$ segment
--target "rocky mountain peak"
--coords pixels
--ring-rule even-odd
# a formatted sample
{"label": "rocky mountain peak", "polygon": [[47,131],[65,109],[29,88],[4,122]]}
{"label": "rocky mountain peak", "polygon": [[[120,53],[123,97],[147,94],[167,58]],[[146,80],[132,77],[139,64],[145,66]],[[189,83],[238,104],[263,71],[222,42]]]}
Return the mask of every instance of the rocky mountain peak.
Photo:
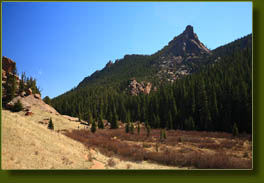
{"label": "rocky mountain peak", "polygon": [[188,25],[184,31],[182,31],[184,32],[173,39],[173,40],[169,42],[167,49],[164,54],[165,55],[177,56],[181,56],[183,57],[186,55],[193,55],[200,56],[206,54],[210,54],[210,50],[202,43],[200,41],[198,38],[197,34],[194,33],[194,28],[190,25]]}
{"label": "rocky mountain peak", "polygon": [[192,73],[192,69],[189,65],[190,62],[194,63],[210,55],[211,51],[200,41],[197,35],[194,31],[194,28],[189,24],[182,33],[174,38],[167,46],[163,48],[162,53],[163,53],[159,58],[158,65],[159,69],[158,76],[161,78],[159,79],[166,78],[168,81],[173,82],[179,78],[188,74]]}
{"label": "rocky mountain peak", "polygon": [[195,39],[197,37],[195,33],[194,32],[193,27],[190,25],[188,25],[184,31],[183,34],[187,36],[187,38],[191,39]]}

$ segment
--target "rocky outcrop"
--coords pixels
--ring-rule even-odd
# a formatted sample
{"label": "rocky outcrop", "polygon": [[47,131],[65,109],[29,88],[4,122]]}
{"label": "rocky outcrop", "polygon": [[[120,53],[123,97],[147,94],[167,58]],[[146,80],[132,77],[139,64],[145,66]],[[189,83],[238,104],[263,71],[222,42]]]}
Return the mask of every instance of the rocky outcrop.
{"label": "rocky outcrop", "polygon": [[143,82],[143,81],[139,83],[134,79],[131,79],[128,87],[130,91],[130,94],[133,95],[137,96],[137,95],[141,93],[148,94],[150,93],[152,86],[153,85],[149,82]]}
{"label": "rocky outcrop", "polygon": [[41,98],[40,94],[34,94],[34,97],[37,99],[41,99]]}
{"label": "rocky outcrop", "polygon": [[14,76],[16,80],[16,88],[17,86],[16,92],[16,96],[18,93],[19,87],[19,83],[20,81],[18,76],[13,74],[13,73],[16,69],[16,63],[12,60],[4,56],[2,58],[2,98],[5,98],[6,96],[6,83],[8,78],[6,77],[9,75]]}
{"label": "rocky outcrop", "polygon": [[26,91],[25,93],[24,91],[20,93],[21,98],[22,97],[26,96]]}
{"label": "rocky outcrop", "polygon": [[2,58],[2,68],[4,71],[9,73],[13,71],[16,67],[16,63],[12,60],[11,59],[4,56]]}
{"label": "rocky outcrop", "polygon": [[26,91],[26,95],[31,95],[32,94],[32,90],[33,89],[30,88],[26,89],[25,93]]}
{"label": "rocky outcrop", "polygon": [[18,96],[16,97],[7,104],[7,108],[10,108],[10,110],[19,99],[22,104],[25,112],[30,112],[34,111],[34,107],[35,109],[36,107],[42,111],[48,112],[50,113],[59,114],[54,108],[47,104],[40,98],[37,98],[40,96],[37,94],[33,94],[35,95],[31,95],[25,96],[24,97]]}

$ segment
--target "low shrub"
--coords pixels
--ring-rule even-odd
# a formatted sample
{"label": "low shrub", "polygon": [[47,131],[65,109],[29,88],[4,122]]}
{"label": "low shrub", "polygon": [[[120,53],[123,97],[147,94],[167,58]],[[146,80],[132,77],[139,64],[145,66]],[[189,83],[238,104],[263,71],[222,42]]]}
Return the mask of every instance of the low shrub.
{"label": "low shrub", "polygon": [[16,101],[12,109],[10,109],[14,112],[18,112],[23,110],[23,106],[20,100],[17,100],[17,103]]}
{"label": "low shrub", "polygon": [[116,163],[113,158],[110,158],[108,161],[108,166],[112,167],[116,165]]}

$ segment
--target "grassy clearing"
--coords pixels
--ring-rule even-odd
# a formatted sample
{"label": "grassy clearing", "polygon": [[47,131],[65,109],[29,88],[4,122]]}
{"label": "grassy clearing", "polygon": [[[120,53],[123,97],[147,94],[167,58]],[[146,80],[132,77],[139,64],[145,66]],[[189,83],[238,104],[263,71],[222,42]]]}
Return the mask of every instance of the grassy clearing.
{"label": "grassy clearing", "polygon": [[65,135],[73,139],[82,142],[87,147],[94,147],[99,148],[100,152],[110,157],[114,156],[118,156],[120,159],[140,162],[144,160],[156,162],[160,164],[182,167],[199,168],[205,169],[209,168],[218,169],[248,169],[252,168],[252,156],[251,137],[247,135],[242,136],[234,139],[230,133],[207,132],[172,130],[166,132],[167,138],[161,142],[160,139],[160,130],[156,129],[152,130],[150,135],[148,138],[146,130],[142,129],[140,133],[129,134],[123,129],[108,130],[110,129],[98,130],[94,134],[87,130],[76,130],[65,132]]}

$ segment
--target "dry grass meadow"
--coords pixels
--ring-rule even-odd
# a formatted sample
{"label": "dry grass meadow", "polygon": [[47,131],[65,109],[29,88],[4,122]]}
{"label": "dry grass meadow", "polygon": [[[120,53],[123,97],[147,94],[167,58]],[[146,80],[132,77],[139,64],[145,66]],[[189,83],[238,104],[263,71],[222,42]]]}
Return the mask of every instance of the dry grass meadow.
{"label": "dry grass meadow", "polygon": [[166,132],[167,139],[160,140],[160,130],[156,129],[151,131],[149,138],[147,135],[146,130],[142,129],[138,135],[136,128],[134,134],[126,133],[124,128],[113,130],[106,129],[102,130],[97,130],[94,134],[87,130],[74,130],[70,132],[66,132],[65,135],[82,143],[87,147],[93,147],[99,150],[103,154],[109,157],[117,157],[123,160],[137,162],[147,161],[170,166],[191,168],[210,169],[252,169],[252,150],[251,137],[247,135],[234,138],[233,139],[232,134],[212,132],[205,132],[172,130]]}

